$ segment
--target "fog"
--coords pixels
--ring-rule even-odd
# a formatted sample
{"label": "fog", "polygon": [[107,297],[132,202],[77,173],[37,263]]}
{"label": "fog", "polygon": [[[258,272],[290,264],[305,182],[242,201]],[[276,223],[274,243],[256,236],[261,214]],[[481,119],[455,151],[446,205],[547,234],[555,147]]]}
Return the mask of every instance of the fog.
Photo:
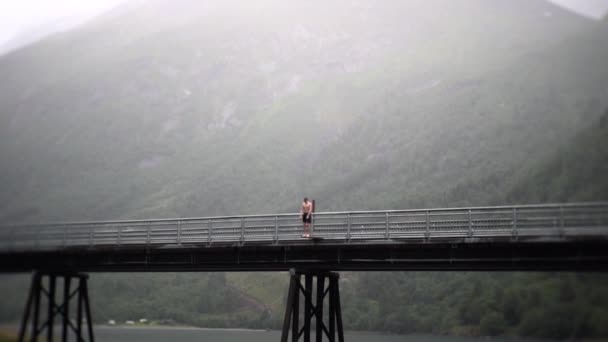
{"label": "fog", "polygon": [[[564,138],[572,138],[588,118],[575,115],[567,109],[579,105],[595,119],[606,105],[602,68],[605,43],[601,37],[605,24],[580,17],[544,1],[388,1],[379,5],[370,0],[286,2],[270,0],[244,4],[238,1],[210,2],[157,0],[140,2],[127,11],[99,19],[0,60],[4,80],[0,95],[2,152],[14,164],[4,163],[5,200],[0,212],[8,217],[92,219],[111,216],[132,217],[251,213],[289,211],[305,187],[328,195],[327,209],[381,208],[394,205],[409,206],[452,204],[449,196],[423,190],[441,183],[456,194],[459,188],[447,180],[454,177],[464,184],[472,166],[482,174],[503,173],[531,156],[526,146],[534,146],[540,157],[549,158],[542,150]],[[505,201],[477,189],[480,197],[458,198],[457,204]],[[421,191],[401,195],[391,190],[398,178]],[[465,146],[485,137],[486,131],[497,134],[475,153]],[[257,202],[258,196],[272,196],[274,185],[282,189],[283,200]],[[389,196],[365,200],[365,193],[373,189]],[[520,130],[504,130],[502,124],[527,122]],[[344,174],[361,186],[341,187]],[[233,179],[256,179],[245,187],[238,186]],[[412,158],[425,160],[412,169],[406,161]],[[551,127],[550,134],[534,134],[541,127]],[[490,173],[483,159],[495,158]],[[248,176],[237,164],[258,171]],[[492,156],[492,151],[508,151],[509,155]],[[349,144],[361,144],[351,153]],[[354,167],[358,159],[370,162]],[[277,175],[263,170],[267,168],[278,170]]]}
{"label": "fog", "polygon": [[[3,4],[2,13],[12,13],[1,29],[5,36],[43,26],[67,15],[100,14],[95,18],[0,57],[0,225],[77,221],[288,213],[297,213],[303,197],[315,199],[318,211],[386,210],[601,201],[608,198],[608,22],[576,14],[565,7],[598,19],[606,8],[606,2],[554,2],[527,0],[385,0],[277,0],[243,1],[151,0],[121,5],[110,15],[103,11],[114,3],[100,2],[89,5]],[[599,274],[394,273],[346,275],[344,298],[348,329],[476,336],[487,334],[550,338],[605,338],[607,279]],[[285,279],[282,274],[199,274],[95,275],[91,282],[96,321],[147,319],[204,327],[276,328],[280,323]],[[23,302],[24,276],[0,282],[0,291],[7,294],[0,304],[0,321],[17,321]]]}
{"label": "fog", "polygon": [[[0,53],[4,53],[37,40],[52,33],[70,29],[93,17],[130,0],[98,0],[86,1],[64,0],[51,2],[40,0],[26,0],[22,1],[0,1]],[[608,0],[548,0],[582,15],[596,19],[600,19],[605,16],[608,11]],[[147,0],[136,0],[140,2]]]}
{"label": "fog", "polygon": [[81,24],[91,18],[110,9],[128,0],[100,0],[82,1],[68,0],[54,1],[27,0],[23,1],[0,1],[0,54],[28,44],[53,33],[68,30]]}
{"label": "fog", "polygon": [[604,17],[608,11],[608,1],[602,0],[549,0],[564,7],[586,16],[597,19],[600,19]]}

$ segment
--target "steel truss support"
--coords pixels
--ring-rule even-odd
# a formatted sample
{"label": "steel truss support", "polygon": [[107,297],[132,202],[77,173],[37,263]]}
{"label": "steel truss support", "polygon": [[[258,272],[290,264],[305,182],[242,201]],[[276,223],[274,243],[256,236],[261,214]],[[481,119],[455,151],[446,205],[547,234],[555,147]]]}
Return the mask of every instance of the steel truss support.
{"label": "steel truss support", "polygon": [[[324,271],[302,271],[290,270],[290,282],[281,338],[281,342],[287,342],[289,333],[291,329],[291,342],[298,342],[302,336],[304,342],[310,342],[312,323],[314,317],[315,342],[322,342],[324,335],[329,342],[336,342],[336,331],[338,336],[338,342],[344,342],[339,289],[339,273]],[[300,296],[304,302],[303,313],[300,304]],[[324,311],[327,315],[327,319],[324,319]],[[327,303],[327,308],[324,308],[324,303]],[[302,276],[305,280],[302,285]]]}
{"label": "steel truss support", "polygon": [[[33,277],[19,333],[19,342],[32,341],[38,341],[39,337],[46,337],[46,342],[51,342],[58,336],[54,333],[55,323],[60,324],[56,326],[61,330],[61,342],[68,342],[71,335],[76,342],[94,342],[91,314],[87,284],[88,275],[77,273],[59,273],[35,272]],[[70,306],[75,300],[76,316],[71,318]],[[63,284],[62,291],[57,291],[57,285]],[[87,333],[83,333],[83,323],[86,324]],[[43,312],[46,307],[46,318]],[[46,304],[43,308],[40,304]],[[61,292],[58,296],[56,292]]]}

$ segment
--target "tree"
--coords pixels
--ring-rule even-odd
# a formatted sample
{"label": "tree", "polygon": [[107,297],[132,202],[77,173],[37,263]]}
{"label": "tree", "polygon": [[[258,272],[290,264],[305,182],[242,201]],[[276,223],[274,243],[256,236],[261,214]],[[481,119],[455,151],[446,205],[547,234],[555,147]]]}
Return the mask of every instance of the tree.
{"label": "tree", "polygon": [[504,333],[506,329],[507,325],[503,315],[497,312],[491,312],[483,317],[480,322],[480,333],[483,335],[492,336],[496,336]]}

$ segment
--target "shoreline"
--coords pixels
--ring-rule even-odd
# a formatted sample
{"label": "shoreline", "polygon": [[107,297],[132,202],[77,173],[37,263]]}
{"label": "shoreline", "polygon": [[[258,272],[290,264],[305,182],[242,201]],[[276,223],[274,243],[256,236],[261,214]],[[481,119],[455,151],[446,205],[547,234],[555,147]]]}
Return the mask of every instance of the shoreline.
{"label": "shoreline", "polygon": [[[281,332],[281,330],[275,330],[239,328],[211,328],[190,326],[168,325],[129,325],[123,324],[117,325],[99,324],[95,324],[94,329],[108,330],[112,329],[121,330],[176,330],[199,331],[214,331],[237,332],[245,332],[272,333],[276,334]],[[506,335],[496,336],[491,337],[487,336],[467,336],[445,335],[418,333],[406,334],[395,334],[386,332],[368,331],[345,331],[345,334],[368,335],[395,336],[403,336],[414,337],[419,336],[442,337],[454,339],[484,340],[513,341],[538,341],[557,342],[565,340],[544,339],[532,337],[526,337]],[[8,338],[16,338],[20,327],[18,323],[0,323],[0,335],[4,334]],[[581,339],[580,342],[595,342],[604,341],[603,339]]]}
{"label": "shoreline", "polygon": [[96,328],[109,328],[132,329],[169,329],[192,330],[219,331],[238,331],[249,332],[253,331],[257,332],[280,331],[278,330],[254,329],[244,328],[214,328],[176,325],[134,325],[118,324],[114,325],[102,324],[97,324],[93,326]]}
{"label": "shoreline", "polygon": [[[199,327],[183,325],[134,325],[118,324],[114,325],[102,324],[93,324],[95,330],[99,328],[104,329],[112,328],[123,329],[159,329],[194,330],[217,331],[229,331],[252,332],[258,332],[281,331],[279,330],[253,329],[245,328],[217,328]],[[13,334],[18,334],[20,327],[20,323],[0,323],[0,333]],[[59,327],[59,324],[55,325]]]}

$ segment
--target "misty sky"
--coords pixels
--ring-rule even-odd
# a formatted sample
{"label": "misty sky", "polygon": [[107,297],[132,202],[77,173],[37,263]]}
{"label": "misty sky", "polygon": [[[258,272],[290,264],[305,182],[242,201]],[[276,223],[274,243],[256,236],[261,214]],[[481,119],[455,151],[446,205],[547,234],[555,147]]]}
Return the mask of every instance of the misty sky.
{"label": "misty sky", "polygon": [[[45,0],[0,0],[0,45],[20,32],[34,29],[45,24],[51,22],[67,17],[80,17],[85,18],[90,16],[107,10],[120,3],[129,0],[55,0],[51,1]],[[562,6],[573,10],[585,15],[595,18],[601,17],[608,12],[608,0],[550,0]]]}
{"label": "misty sky", "polygon": [[85,18],[105,11],[127,0],[55,0],[51,1],[47,0],[0,0],[0,44],[9,39],[20,32],[26,31],[56,20],[67,17],[80,17]]}
{"label": "misty sky", "polygon": [[608,0],[548,0],[561,6],[572,10],[584,15],[594,18],[598,19],[604,16],[608,11]]}

